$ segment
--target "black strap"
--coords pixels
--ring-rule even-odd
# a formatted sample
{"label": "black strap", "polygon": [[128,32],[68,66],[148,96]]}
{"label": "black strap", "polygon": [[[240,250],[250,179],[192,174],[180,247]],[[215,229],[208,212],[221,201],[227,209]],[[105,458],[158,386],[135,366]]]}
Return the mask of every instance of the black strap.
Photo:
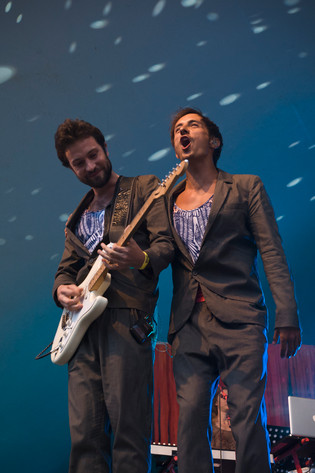
{"label": "black strap", "polygon": [[121,235],[127,225],[127,223],[130,207],[131,198],[133,194],[134,185],[135,179],[134,177],[121,177],[117,194],[115,200],[114,207],[111,220],[109,232],[109,238],[110,242],[117,242]]}
{"label": "black strap", "polygon": [[53,343],[52,341],[49,345],[36,356],[35,359],[36,360],[43,358],[50,355],[52,353],[58,350],[58,348],[57,348],[54,350],[52,350],[47,353],[45,352],[51,347]]}

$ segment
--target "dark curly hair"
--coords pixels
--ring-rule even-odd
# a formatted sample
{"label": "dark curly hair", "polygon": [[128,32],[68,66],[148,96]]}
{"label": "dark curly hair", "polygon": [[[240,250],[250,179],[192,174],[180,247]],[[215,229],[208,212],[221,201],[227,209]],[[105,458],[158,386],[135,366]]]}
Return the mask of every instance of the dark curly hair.
{"label": "dark curly hair", "polygon": [[67,118],[63,123],[59,125],[55,134],[55,146],[57,153],[58,157],[62,163],[66,167],[70,167],[68,160],[66,157],[65,153],[68,147],[75,143],[78,140],[90,137],[94,137],[96,141],[103,149],[106,154],[106,144],[105,139],[102,133],[98,128],[87,122],[79,119],[71,119]]}
{"label": "dark curly hair", "polygon": [[178,120],[184,116],[188,114],[196,114],[201,117],[203,122],[207,128],[210,138],[213,137],[220,139],[220,146],[214,150],[213,159],[215,166],[220,156],[223,145],[223,139],[218,126],[207,117],[203,115],[201,111],[198,109],[187,107],[179,109],[173,117],[170,126],[170,136],[172,145],[174,148],[174,132],[175,126]]}

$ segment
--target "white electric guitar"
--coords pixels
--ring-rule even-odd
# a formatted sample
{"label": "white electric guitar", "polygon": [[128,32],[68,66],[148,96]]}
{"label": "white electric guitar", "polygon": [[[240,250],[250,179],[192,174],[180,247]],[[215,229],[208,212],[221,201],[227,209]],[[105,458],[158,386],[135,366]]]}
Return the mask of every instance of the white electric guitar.
{"label": "white electric guitar", "polygon": [[[51,358],[52,362],[58,365],[62,365],[68,362],[75,352],[90,324],[103,313],[107,305],[108,301],[103,295],[110,285],[111,277],[102,261],[100,254],[96,259],[88,275],[79,287],[83,287],[82,299],[81,301],[83,305],[82,309],[78,311],[69,311],[64,308],[52,345],[51,352]],[[177,180],[186,170],[188,166],[188,161],[184,160],[175,167],[170,173],[157,187],[151,194],[145,203],[118,240],[117,245],[121,246],[125,246],[137,230],[156,200],[169,192]]]}

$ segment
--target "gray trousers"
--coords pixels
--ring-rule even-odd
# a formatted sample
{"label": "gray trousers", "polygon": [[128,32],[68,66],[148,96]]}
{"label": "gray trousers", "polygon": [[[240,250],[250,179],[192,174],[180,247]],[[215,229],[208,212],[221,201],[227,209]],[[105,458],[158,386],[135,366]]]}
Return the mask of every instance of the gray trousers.
{"label": "gray trousers", "polygon": [[212,400],[216,392],[220,376],[228,389],[228,404],[231,421],[231,429],[236,442],[236,466],[235,473],[270,473],[269,438],[266,426],[266,411],[264,397],[267,363],[267,346],[266,331],[262,326],[246,324],[223,324],[210,313],[205,303],[197,303],[192,317],[176,335],[172,344],[174,372],[179,406],[178,445],[178,473],[189,473],[196,471],[203,473],[213,473],[213,463],[210,445],[212,432],[211,423]]}
{"label": "gray trousers", "polygon": [[151,441],[153,380],[153,353],[152,344],[150,340],[141,345],[135,341],[128,329],[135,322],[139,315],[138,311],[131,309],[106,309],[104,313],[90,326],[73,358],[69,361],[68,374],[69,417],[71,438],[71,448],[69,473],[146,473],[150,471],[151,465],[150,447]]}

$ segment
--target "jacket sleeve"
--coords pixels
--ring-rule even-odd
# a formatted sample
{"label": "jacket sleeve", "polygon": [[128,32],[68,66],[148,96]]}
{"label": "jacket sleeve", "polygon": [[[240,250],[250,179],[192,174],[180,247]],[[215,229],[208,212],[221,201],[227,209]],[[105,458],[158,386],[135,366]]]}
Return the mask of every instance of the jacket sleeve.
{"label": "jacket sleeve", "polygon": [[57,305],[61,307],[58,301],[56,293],[59,286],[64,285],[77,284],[78,276],[81,268],[86,264],[86,259],[78,255],[71,243],[67,235],[65,242],[65,246],[62,258],[59,264],[55,277],[53,288],[53,297]]}
{"label": "jacket sleeve", "polygon": [[[153,271],[155,277],[158,277],[159,273],[169,265],[173,258],[174,254],[174,247],[167,215],[166,202],[164,195],[156,200],[147,215],[144,223],[145,227],[145,232],[147,236],[147,241],[145,245],[140,245],[143,250],[148,254],[150,260],[150,264],[147,271],[149,277],[149,271]],[[148,199],[151,194],[156,188],[159,182],[158,177],[151,175],[146,176],[138,176],[137,191],[142,204]],[[137,240],[137,233],[134,238]]]}
{"label": "jacket sleeve", "polygon": [[272,205],[262,182],[259,177],[254,176],[254,181],[249,192],[249,204],[250,226],[262,258],[264,269],[276,307],[276,319],[275,326],[276,328],[292,326],[299,327],[299,320],[293,278],[287,262]]}

